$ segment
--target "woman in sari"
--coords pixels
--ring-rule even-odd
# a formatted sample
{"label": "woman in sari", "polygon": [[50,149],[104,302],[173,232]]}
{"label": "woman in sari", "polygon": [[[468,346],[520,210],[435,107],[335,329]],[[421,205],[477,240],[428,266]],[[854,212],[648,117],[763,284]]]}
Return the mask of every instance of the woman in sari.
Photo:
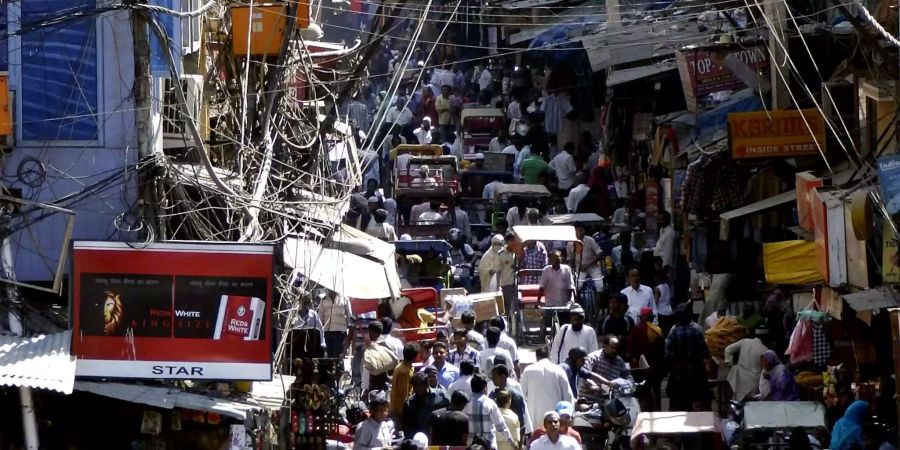
{"label": "woman in sari", "polygon": [[782,363],[775,352],[771,350],[767,350],[762,355],[760,359],[763,368],[762,377],[760,381],[761,398],[772,401],[794,401],[799,399],[799,389],[790,370]]}

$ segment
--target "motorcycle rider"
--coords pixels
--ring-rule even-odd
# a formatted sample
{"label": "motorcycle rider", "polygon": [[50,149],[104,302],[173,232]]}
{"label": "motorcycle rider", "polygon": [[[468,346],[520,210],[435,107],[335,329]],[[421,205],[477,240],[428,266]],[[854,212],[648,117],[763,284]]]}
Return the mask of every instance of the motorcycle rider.
{"label": "motorcycle rider", "polygon": [[[618,354],[619,342],[618,338],[610,336],[601,336],[600,340],[601,344],[601,349],[588,355],[585,365],[592,371],[607,380],[625,379],[623,380],[633,381],[630,371],[622,358]],[[598,402],[603,398],[603,393],[599,386],[592,380],[583,380],[579,390],[582,397]]]}

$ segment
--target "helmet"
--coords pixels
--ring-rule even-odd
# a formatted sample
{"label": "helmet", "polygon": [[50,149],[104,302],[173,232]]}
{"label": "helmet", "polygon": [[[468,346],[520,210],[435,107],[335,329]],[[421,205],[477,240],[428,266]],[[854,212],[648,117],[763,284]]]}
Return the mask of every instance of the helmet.
{"label": "helmet", "polygon": [[630,417],[628,410],[619,399],[612,399],[604,406],[604,413],[607,420],[615,425],[624,427],[629,425]]}
{"label": "helmet", "polygon": [[448,241],[452,243],[456,242],[462,238],[461,230],[457,228],[451,228],[448,232]]}

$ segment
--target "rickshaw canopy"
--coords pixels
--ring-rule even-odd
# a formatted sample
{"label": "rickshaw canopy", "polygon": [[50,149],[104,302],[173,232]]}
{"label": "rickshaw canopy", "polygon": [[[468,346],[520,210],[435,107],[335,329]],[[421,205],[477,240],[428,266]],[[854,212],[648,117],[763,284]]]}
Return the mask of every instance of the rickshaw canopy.
{"label": "rickshaw canopy", "polygon": [[450,249],[450,245],[447,241],[441,240],[401,240],[393,242],[397,252],[405,254],[412,254],[431,251],[444,255],[449,255]]}
{"label": "rickshaw canopy", "polygon": [[556,241],[575,242],[579,241],[576,235],[574,226],[568,225],[551,225],[541,226],[519,225],[512,227],[513,231],[519,240],[523,242],[530,241]]}
{"label": "rickshaw canopy", "polygon": [[605,219],[597,214],[593,213],[580,213],[576,214],[567,214],[547,216],[547,220],[554,225],[558,225],[573,224],[577,222],[587,225],[596,225],[605,222]]}
{"label": "rickshaw canopy", "polygon": [[824,406],[818,402],[808,401],[761,401],[745,403],[744,412],[743,429],[748,430],[779,429],[786,429],[796,427],[807,429],[827,429],[827,425]]}
{"label": "rickshaw canopy", "polygon": [[463,122],[467,119],[475,117],[504,117],[504,113],[501,109],[497,108],[464,108],[461,113],[460,117]]}
{"label": "rickshaw canopy", "polygon": [[545,185],[531,184],[499,184],[494,189],[494,199],[496,202],[500,202],[504,196],[520,196],[543,197],[549,197],[551,194]]}
{"label": "rickshaw canopy", "polygon": [[635,447],[643,435],[668,435],[687,434],[716,433],[722,436],[723,432],[720,419],[712,412],[674,412],[642,412],[638,414],[632,432],[631,443]]}
{"label": "rickshaw canopy", "polygon": [[434,156],[439,156],[443,155],[443,148],[439,145],[425,145],[401,144],[390,151],[390,159],[394,161],[401,150],[405,151],[410,154],[416,156],[423,156],[427,155]]}

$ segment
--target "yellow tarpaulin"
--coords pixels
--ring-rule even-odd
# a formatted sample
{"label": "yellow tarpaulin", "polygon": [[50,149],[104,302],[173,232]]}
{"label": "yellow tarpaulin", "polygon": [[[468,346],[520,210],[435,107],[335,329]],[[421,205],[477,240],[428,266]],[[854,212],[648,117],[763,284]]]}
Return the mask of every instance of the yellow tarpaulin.
{"label": "yellow tarpaulin", "polygon": [[764,269],[767,283],[772,284],[808,284],[823,281],[816,260],[816,243],[799,240],[763,244]]}

